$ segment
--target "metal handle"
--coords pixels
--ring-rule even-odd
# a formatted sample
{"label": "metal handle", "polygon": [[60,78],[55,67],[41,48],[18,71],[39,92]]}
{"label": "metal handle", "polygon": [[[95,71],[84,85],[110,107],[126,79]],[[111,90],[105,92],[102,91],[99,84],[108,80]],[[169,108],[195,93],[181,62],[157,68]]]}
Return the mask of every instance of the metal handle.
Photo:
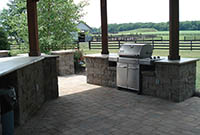
{"label": "metal handle", "polygon": [[127,68],[127,66],[117,66],[120,68]]}
{"label": "metal handle", "polygon": [[134,67],[129,67],[129,69],[138,70],[140,68]]}

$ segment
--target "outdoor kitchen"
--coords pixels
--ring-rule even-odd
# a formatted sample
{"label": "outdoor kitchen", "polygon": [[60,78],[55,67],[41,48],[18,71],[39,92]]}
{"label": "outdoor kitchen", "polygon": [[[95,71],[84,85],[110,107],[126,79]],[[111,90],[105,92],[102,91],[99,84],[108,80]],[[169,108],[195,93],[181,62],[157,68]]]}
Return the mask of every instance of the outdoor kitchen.
{"label": "outdoor kitchen", "polygon": [[139,44],[129,43],[121,45],[118,54],[109,54],[108,30],[107,19],[107,4],[106,0],[101,0],[101,30],[102,50],[101,54],[94,54],[85,56],[86,60],[86,67],[87,83],[110,87],[114,87],[120,89],[128,89],[136,92],[139,94],[151,96],[160,98],[168,100],[175,102],[180,102],[185,100],[191,97],[195,94],[196,90],[196,64],[199,59],[195,58],[182,58],[179,54],[179,13],[179,1],[170,0],[169,7],[169,55],[164,57],[158,56],[152,56],[153,52],[153,46],[148,44]]}
{"label": "outdoor kitchen", "polygon": [[111,87],[115,87],[119,89],[126,89],[131,90],[139,94],[152,96],[161,98],[176,102],[180,102],[185,100],[193,96],[195,92],[196,70],[196,62],[199,60],[195,58],[182,58],[179,60],[170,60],[166,57],[156,56],[152,56],[153,50],[151,45],[145,44],[134,44],[128,43],[121,46],[118,54],[98,54],[86,55],[87,83]]}

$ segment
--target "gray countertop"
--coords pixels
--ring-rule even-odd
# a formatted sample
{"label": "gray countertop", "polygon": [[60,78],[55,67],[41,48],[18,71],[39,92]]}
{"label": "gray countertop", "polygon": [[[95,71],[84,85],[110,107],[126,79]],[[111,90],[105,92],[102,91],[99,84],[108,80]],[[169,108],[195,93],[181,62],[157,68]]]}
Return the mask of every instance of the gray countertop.
{"label": "gray countertop", "polygon": [[91,54],[85,55],[86,59],[87,57],[92,58],[98,58],[107,59],[108,57],[109,61],[113,61],[117,62],[118,57],[119,57],[117,53],[111,53],[109,54]]}
{"label": "gray countertop", "polygon": [[17,57],[12,57],[0,58],[0,76],[2,76],[12,72],[19,69],[31,64],[35,63],[44,59],[46,57],[42,56],[36,57],[20,56],[15,56]]}
{"label": "gray countertop", "polygon": [[59,51],[51,51],[51,54],[57,54],[55,55],[64,54],[68,54],[75,53],[75,50],[61,50]]}
{"label": "gray countertop", "polygon": [[[182,64],[191,62],[198,61],[200,60],[199,58],[182,58],[179,60],[170,60],[166,57],[161,57],[161,59],[157,61],[154,62],[156,63],[171,64]],[[116,53],[112,53],[107,55],[105,54],[93,54],[85,55],[85,57],[96,58],[105,58],[103,59],[108,58],[110,62],[111,61],[117,62],[118,60],[119,55]]]}
{"label": "gray countertop", "polygon": [[197,61],[199,61],[200,59],[198,58],[182,58],[179,60],[170,60],[166,57],[162,57],[162,59],[158,61],[154,62],[157,63],[161,63],[166,64],[164,63],[169,64],[183,64],[192,62]]}

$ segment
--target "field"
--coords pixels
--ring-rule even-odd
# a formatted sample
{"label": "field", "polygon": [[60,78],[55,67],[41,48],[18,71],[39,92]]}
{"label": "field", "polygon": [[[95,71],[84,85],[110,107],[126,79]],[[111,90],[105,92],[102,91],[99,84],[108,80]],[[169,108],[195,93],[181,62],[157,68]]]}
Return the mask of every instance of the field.
{"label": "field", "polygon": [[[169,31],[156,31],[155,29],[147,28],[142,28],[144,29],[139,29],[127,31],[123,31],[118,33],[117,35],[124,35],[135,34],[150,35],[157,35],[157,37],[161,37],[165,40],[168,40],[169,38]],[[198,31],[180,31],[180,40],[183,40],[185,36],[186,39],[190,39],[194,40],[196,39],[200,40],[200,31],[196,30]]]}
{"label": "field", "polygon": [[[180,54],[182,58],[200,58],[200,52],[198,51],[190,51],[182,50],[184,51],[180,51]],[[89,50],[88,48],[88,44],[86,43],[81,43],[80,45],[80,49],[83,51],[84,55],[88,54],[101,53],[101,51],[99,48],[98,50],[96,49]],[[169,54],[169,51],[167,50],[154,50],[153,55],[156,56],[166,56],[166,58]],[[200,62],[198,62],[197,67],[197,76],[196,85],[198,90],[200,90]],[[116,53],[118,52],[117,48],[116,50],[109,50],[110,53]]]}

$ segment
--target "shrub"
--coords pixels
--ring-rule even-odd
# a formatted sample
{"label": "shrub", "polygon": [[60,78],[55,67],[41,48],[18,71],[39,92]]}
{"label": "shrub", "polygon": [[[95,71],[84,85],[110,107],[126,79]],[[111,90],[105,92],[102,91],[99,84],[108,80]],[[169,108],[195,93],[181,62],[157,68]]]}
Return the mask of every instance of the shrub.
{"label": "shrub", "polygon": [[6,50],[10,49],[10,46],[8,42],[8,38],[7,35],[3,29],[3,28],[0,27],[0,50]]}
{"label": "shrub", "polygon": [[75,69],[75,73],[78,73],[82,71],[83,69],[83,65],[85,64],[83,54],[83,52],[79,50],[75,50],[74,57],[74,63]]}

